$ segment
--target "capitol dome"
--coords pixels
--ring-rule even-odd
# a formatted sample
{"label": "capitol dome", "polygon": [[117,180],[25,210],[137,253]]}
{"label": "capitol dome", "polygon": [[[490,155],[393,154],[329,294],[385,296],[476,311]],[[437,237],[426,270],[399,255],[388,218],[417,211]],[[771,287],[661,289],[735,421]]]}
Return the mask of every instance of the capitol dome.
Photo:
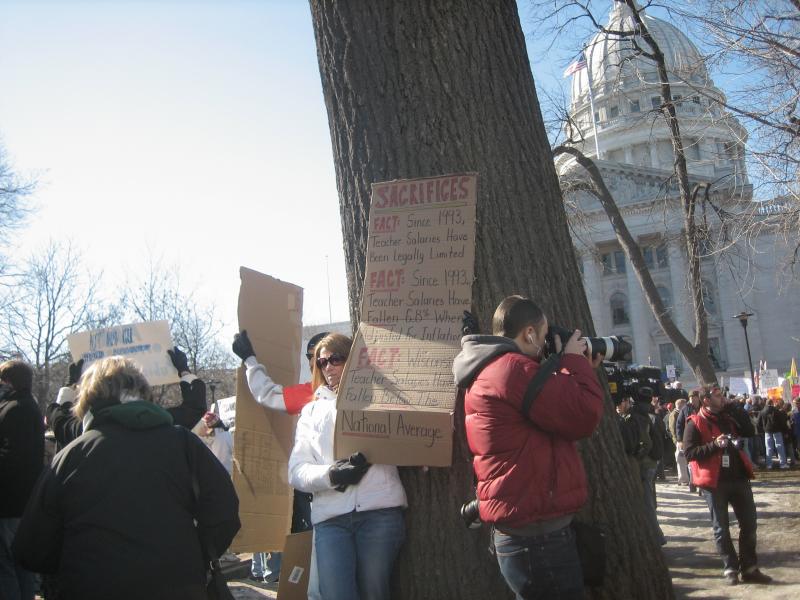
{"label": "capitol dome", "polygon": [[[671,135],[661,114],[663,99],[655,62],[638,50],[649,52],[649,47],[638,30],[632,9],[622,1],[614,0],[604,31],[597,33],[585,45],[585,67],[573,71],[569,124],[565,128],[569,144],[576,146],[586,155],[596,159],[670,172],[674,163]],[[707,180],[733,176],[740,182],[747,181],[742,153],[747,133],[735,117],[724,110],[725,97],[711,79],[700,51],[680,29],[664,20],[649,15],[637,4],[636,10],[665,57],[671,92],[680,126],[689,171]],[[556,168],[561,176],[574,167],[575,160],[565,154],[556,158]]]}
{"label": "capitol dome", "polygon": [[[604,86],[632,78],[651,83],[657,82],[656,66],[653,61],[636,53],[636,46],[646,51],[651,49],[640,35],[630,37],[600,32],[586,44],[585,58],[588,68],[577,72],[572,81],[572,102],[578,102],[588,94],[590,68],[594,94],[602,93]],[[642,11],[640,17],[664,54],[670,79],[674,81],[686,81],[703,87],[709,84],[709,78],[702,55],[687,36],[675,26],[663,20],[653,17]],[[606,27],[608,31],[631,32],[636,31],[637,26],[630,8],[623,2],[615,0]]]}

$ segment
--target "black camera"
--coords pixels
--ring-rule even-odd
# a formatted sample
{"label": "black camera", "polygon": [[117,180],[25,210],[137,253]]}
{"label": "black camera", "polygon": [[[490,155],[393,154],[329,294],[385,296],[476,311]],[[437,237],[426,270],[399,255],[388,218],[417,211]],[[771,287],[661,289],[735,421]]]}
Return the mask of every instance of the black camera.
{"label": "black camera", "polygon": [[476,498],[463,504],[460,509],[460,515],[465,525],[469,529],[475,529],[481,527],[481,521],[479,513],[479,500]]}
{"label": "black camera", "polygon": [[730,434],[725,434],[725,437],[728,441],[729,445],[733,447],[738,450],[742,449],[744,445],[743,441],[741,438],[734,436]]}
{"label": "black camera", "polygon": [[[614,362],[631,360],[632,345],[624,339],[624,336],[609,336],[599,338],[587,337],[581,338],[586,341],[591,358],[597,355],[602,355],[605,361]],[[555,334],[560,337],[562,348],[571,337],[574,331],[563,328],[557,325],[550,325],[546,335],[545,350],[545,354],[550,355],[556,353]]]}
{"label": "black camera", "polygon": [[660,368],[644,366],[624,369],[614,365],[606,364],[604,366],[607,376],[610,394],[615,405],[620,403],[622,399],[628,397],[637,398],[641,388],[650,388],[651,394],[662,398],[665,391],[662,380]]}

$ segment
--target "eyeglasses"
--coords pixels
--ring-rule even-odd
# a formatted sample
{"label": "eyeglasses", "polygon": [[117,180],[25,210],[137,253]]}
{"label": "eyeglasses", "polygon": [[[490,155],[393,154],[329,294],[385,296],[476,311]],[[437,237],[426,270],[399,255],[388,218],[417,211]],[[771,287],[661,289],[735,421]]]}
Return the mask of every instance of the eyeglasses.
{"label": "eyeglasses", "polygon": [[323,357],[317,358],[316,363],[317,367],[321,370],[325,369],[328,364],[332,366],[339,366],[344,364],[348,360],[344,356],[337,354],[333,354],[328,357]]}

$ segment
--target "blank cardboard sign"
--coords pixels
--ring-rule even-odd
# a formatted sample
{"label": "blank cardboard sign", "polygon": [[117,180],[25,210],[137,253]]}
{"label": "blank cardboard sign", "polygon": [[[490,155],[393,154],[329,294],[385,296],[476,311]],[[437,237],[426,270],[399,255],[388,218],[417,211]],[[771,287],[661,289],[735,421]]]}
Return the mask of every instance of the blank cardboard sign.
{"label": "blank cardboard sign", "polygon": [[[296,418],[281,412],[266,409],[257,403],[249,391],[245,376],[245,370],[242,365],[237,372],[233,481],[239,498],[239,515],[242,526],[232,545],[233,550],[239,552],[281,551],[290,526],[293,494],[288,482],[288,459],[292,448]],[[297,384],[300,370],[299,360],[301,343],[302,288],[245,268],[240,268],[241,284],[238,309],[240,330],[246,329],[259,362],[265,366],[271,378],[284,386]]]}

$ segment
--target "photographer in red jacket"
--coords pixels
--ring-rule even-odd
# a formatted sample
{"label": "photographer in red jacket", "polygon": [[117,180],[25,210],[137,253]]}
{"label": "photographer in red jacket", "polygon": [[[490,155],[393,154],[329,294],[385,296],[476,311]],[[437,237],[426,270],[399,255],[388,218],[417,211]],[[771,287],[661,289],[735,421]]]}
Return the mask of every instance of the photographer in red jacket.
{"label": "photographer in red jacket", "polygon": [[[700,395],[702,406],[699,412],[688,418],[683,439],[684,453],[690,465],[693,483],[700,488],[709,508],[716,545],[724,563],[724,575],[730,585],[738,585],[740,571],[743,582],[765,584],[770,582],[771,578],[760,571],[757,566],[756,543],[757,516],[750,481],[753,477],[753,467],[744,450],[743,439],[754,435],[754,429],[749,417],[736,401],[726,401],[718,385],[703,388]],[[729,503],[734,510],[739,526],[739,555],[737,555],[730,535],[728,507]]]}
{"label": "photographer in red jacket", "polygon": [[473,458],[481,520],[494,525],[494,540],[499,566],[507,582],[518,598],[583,598],[583,580],[573,532],[569,523],[588,498],[586,476],[575,442],[590,435],[598,424],[603,410],[603,394],[593,368],[601,364],[601,356],[592,362],[586,357],[587,347],[578,330],[564,343],[555,335],[555,351],[561,355],[558,370],[548,377],[527,414],[523,414],[523,399],[528,385],[539,370],[549,325],[543,312],[532,300],[512,295],[499,304],[493,318],[493,335],[467,335],[462,340],[462,350],[454,362],[453,369],[457,384],[465,390],[466,433]]}

